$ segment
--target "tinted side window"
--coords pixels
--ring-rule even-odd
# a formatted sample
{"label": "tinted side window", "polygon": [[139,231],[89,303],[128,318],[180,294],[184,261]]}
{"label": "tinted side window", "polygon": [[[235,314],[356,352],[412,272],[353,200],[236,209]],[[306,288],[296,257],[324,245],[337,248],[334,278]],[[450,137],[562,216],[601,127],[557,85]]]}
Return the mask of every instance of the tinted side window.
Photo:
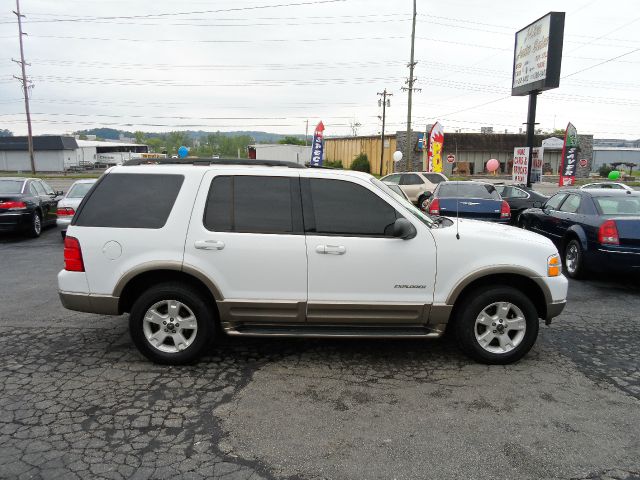
{"label": "tinted side window", "polygon": [[79,212],[74,219],[74,224],[79,226],[96,227],[129,228],[141,228],[158,229],[164,226],[172,209],[184,179],[183,175],[163,174],[143,174],[113,173],[107,175],[97,183],[91,194],[85,198]]}
{"label": "tinted side window", "polygon": [[406,174],[401,176],[400,185],[419,185],[424,184],[424,182],[420,177],[419,175],[415,174]]}
{"label": "tinted side window", "polygon": [[434,173],[423,173],[422,175],[426,177],[431,183],[436,184],[446,180],[440,174]]}
{"label": "tinted side window", "polygon": [[528,198],[529,194],[525,191],[521,189],[513,187],[512,190],[511,194],[512,198]]}
{"label": "tinted side window", "polygon": [[314,232],[320,234],[362,236],[391,236],[392,228],[395,221],[399,216],[394,208],[372,192],[362,186],[346,181],[323,179],[309,179],[309,186],[310,200],[312,204],[313,215],[305,203],[305,226],[308,232]]}
{"label": "tinted side window", "polygon": [[564,212],[572,213],[576,213],[579,209],[581,201],[581,197],[572,193],[562,204],[560,210]]}
{"label": "tinted side window", "polygon": [[560,193],[558,194],[557,194],[552,197],[546,202],[545,207],[550,209],[553,210],[558,210],[559,205],[560,205],[564,198],[565,198],[566,194]]}
{"label": "tinted side window", "polygon": [[278,233],[283,234],[302,233],[302,225],[299,186],[299,179],[288,177],[254,176],[218,176],[213,179],[209,193],[203,221],[206,228],[213,231],[239,232],[250,233]]}

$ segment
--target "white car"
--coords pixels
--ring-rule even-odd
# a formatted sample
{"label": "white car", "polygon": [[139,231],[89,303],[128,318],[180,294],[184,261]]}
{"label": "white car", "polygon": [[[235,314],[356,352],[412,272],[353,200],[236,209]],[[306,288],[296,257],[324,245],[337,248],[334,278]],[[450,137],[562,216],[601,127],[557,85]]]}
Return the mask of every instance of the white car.
{"label": "white car", "polygon": [[170,165],[170,158],[159,165],[122,166],[109,169],[88,195],[68,228],[64,251],[65,267],[58,275],[59,296],[65,308],[111,316],[128,312],[132,341],[147,358],[162,364],[191,363],[204,353],[220,329],[230,336],[258,336],[436,338],[452,328],[464,353],[481,362],[497,364],[512,363],[528,353],[537,338],[540,318],[550,322],[565,307],[567,286],[556,247],[549,239],[521,229],[464,219],[456,221],[442,217],[430,217],[408,203],[374,177],[361,172],[307,168],[287,162],[244,160],[213,160],[209,163]]}
{"label": "white car", "polygon": [[96,183],[97,179],[84,179],[74,182],[64,197],[58,202],[57,209],[57,226],[61,228],[61,234],[63,238],[65,237],[67,228],[71,221],[82,200],[90,189]]}
{"label": "white car", "polygon": [[633,188],[623,183],[617,182],[597,182],[593,183],[586,184],[580,187],[580,189],[613,189],[620,190],[635,191]]}
{"label": "white car", "polygon": [[390,174],[379,179],[386,183],[397,184],[404,192],[410,201],[414,203],[424,211],[431,195],[434,191],[438,184],[444,181],[448,181],[448,179],[443,173],[427,172],[415,172],[403,172]]}

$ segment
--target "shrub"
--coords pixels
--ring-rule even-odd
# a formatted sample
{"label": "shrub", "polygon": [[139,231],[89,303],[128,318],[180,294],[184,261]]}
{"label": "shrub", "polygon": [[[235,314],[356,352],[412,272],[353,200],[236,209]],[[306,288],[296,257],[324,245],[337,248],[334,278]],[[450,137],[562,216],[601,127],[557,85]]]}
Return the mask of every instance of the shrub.
{"label": "shrub", "polygon": [[351,164],[351,170],[359,171],[363,172],[370,173],[370,164],[367,156],[365,153],[361,153],[355,157]]}
{"label": "shrub", "polygon": [[338,160],[334,160],[336,161],[325,161],[323,165],[324,166],[330,168],[342,169],[343,168],[343,164],[342,161]]}
{"label": "shrub", "polygon": [[606,164],[603,164],[599,169],[598,171],[601,178],[602,177],[607,178],[609,174],[613,169],[612,167]]}

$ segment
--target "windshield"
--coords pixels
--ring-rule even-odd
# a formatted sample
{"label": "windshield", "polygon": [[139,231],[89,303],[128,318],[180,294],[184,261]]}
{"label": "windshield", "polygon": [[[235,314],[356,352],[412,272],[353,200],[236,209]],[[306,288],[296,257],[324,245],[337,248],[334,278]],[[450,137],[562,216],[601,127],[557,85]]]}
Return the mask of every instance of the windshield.
{"label": "windshield", "polygon": [[67,194],[67,198],[83,198],[87,193],[93,185],[93,183],[75,183],[72,187]]}
{"label": "windshield", "polygon": [[401,203],[404,207],[408,209],[410,213],[420,221],[426,225],[430,227],[434,225],[433,219],[414,206],[412,203],[403,198],[392,190],[384,183],[372,177],[371,182],[386,194]]}
{"label": "windshield", "polygon": [[440,184],[437,196],[440,198],[471,198],[480,199],[501,200],[500,195],[492,185],[467,182],[448,182]]}
{"label": "windshield", "polygon": [[640,215],[640,197],[634,197],[595,197],[594,199],[600,211],[603,215]]}
{"label": "windshield", "polygon": [[22,180],[0,180],[0,194],[21,194],[24,181]]}

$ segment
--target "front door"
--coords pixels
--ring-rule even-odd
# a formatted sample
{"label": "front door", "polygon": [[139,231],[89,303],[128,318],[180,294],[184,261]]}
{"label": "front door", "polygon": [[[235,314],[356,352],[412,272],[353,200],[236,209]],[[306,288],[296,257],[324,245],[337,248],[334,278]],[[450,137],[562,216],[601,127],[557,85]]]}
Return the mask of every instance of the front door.
{"label": "front door", "polygon": [[212,281],[219,292],[217,303],[223,323],[304,322],[307,293],[307,272],[306,247],[303,229],[299,175],[278,175],[276,171],[271,175],[233,175],[210,171],[205,176],[194,209],[186,242],[184,261],[186,271],[193,269],[199,271]]}
{"label": "front door", "polygon": [[[330,324],[400,324],[413,325],[426,323],[429,307],[433,300],[436,262],[435,244],[428,227],[416,219],[386,193],[368,181],[358,179],[359,183],[342,180],[335,174],[328,174],[321,178],[307,178],[301,173],[305,227],[307,234],[308,280],[307,322]],[[391,236],[391,227],[398,217],[404,217],[416,227],[417,235],[412,239],[404,240]]]}

